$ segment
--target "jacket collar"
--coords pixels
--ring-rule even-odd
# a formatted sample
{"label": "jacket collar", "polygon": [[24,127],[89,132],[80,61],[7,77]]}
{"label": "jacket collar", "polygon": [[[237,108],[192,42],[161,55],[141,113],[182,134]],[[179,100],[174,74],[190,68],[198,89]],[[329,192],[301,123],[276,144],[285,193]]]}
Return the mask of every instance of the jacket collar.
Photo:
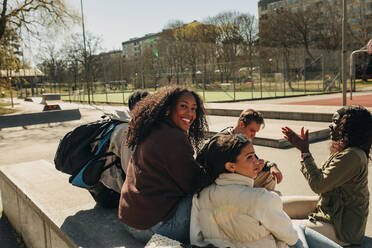
{"label": "jacket collar", "polygon": [[248,186],[253,187],[254,181],[254,179],[235,173],[222,173],[224,174],[220,174],[218,178],[216,180],[216,184],[219,185],[229,185],[233,184],[244,185]]}
{"label": "jacket collar", "polygon": [[161,120],[168,125],[173,128],[177,128],[178,129],[186,134],[189,133],[183,130],[179,127],[169,118],[165,118],[164,120]]}

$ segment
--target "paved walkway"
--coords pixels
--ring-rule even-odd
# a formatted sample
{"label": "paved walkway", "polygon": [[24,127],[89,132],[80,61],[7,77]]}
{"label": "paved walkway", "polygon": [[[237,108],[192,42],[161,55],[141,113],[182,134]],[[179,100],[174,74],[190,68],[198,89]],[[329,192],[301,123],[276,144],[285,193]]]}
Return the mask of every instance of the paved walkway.
{"label": "paved walkway", "polygon": [[[31,126],[25,128],[19,127],[0,130],[0,165],[11,164],[36,160],[40,159],[44,159],[52,162],[60,139],[69,131],[80,124],[96,120],[105,112],[109,112],[121,106],[90,106],[83,104],[77,104],[61,103],[62,109],[66,109],[79,107],[83,118],[79,121]],[[282,183],[277,186],[277,189],[285,195],[314,195],[300,171],[300,154],[295,148],[283,149],[279,149],[261,146],[254,146],[259,157],[276,162],[283,173],[284,178]],[[288,103],[331,98],[339,96],[341,94],[333,94],[331,95],[315,96],[288,98],[232,103],[206,104],[207,107],[216,106],[240,109],[245,108],[249,106],[256,109],[269,108],[276,110],[279,108],[290,109],[294,111],[305,111],[322,113],[324,111],[332,113],[339,107],[335,106],[326,106],[294,105]],[[1,247],[18,247],[16,237],[9,226],[4,219],[0,219],[0,241]],[[327,140],[311,144],[310,149],[314,155],[315,161],[319,164],[326,159],[329,153],[329,142]],[[42,104],[26,102],[16,99],[16,108],[22,109],[22,113],[42,111]],[[368,219],[366,235],[372,238],[372,214],[370,214]],[[372,173],[369,173],[369,188],[372,189]],[[371,94],[371,92],[362,92],[354,95],[366,95]],[[372,203],[370,206],[370,213],[372,213]],[[1,209],[1,199],[0,201],[0,211]]]}

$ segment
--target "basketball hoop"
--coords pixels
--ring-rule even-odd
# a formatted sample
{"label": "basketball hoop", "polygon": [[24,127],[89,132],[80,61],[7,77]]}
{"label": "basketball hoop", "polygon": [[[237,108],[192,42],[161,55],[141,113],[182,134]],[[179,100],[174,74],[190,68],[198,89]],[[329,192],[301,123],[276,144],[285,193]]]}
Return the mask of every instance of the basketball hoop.
{"label": "basketball hoop", "polygon": [[367,47],[367,51],[369,55],[372,55],[372,39],[368,42]]}

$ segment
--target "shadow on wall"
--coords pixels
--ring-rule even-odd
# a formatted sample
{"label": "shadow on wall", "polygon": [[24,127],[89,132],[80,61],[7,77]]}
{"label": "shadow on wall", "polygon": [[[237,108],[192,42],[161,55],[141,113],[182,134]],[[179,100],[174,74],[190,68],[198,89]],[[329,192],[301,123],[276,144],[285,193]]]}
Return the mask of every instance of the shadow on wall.
{"label": "shadow on wall", "polygon": [[76,245],[80,247],[104,248],[119,247],[142,247],[145,245],[137,241],[129,234],[125,230],[124,225],[117,219],[117,209],[105,209],[100,207],[96,207],[89,210],[83,210],[76,213],[75,215],[67,217],[61,227],[61,230],[69,236],[71,240],[73,240]]}
{"label": "shadow on wall", "polygon": [[22,240],[16,233],[11,226],[8,220],[4,214],[0,212],[0,243],[2,248],[19,248],[24,247]]}

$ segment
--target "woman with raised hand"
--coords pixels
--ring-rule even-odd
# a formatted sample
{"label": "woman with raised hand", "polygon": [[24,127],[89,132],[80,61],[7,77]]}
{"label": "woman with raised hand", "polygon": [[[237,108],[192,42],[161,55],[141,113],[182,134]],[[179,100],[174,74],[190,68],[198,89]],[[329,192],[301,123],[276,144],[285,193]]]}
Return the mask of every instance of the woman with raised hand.
{"label": "woman with raised hand", "polygon": [[147,242],[155,232],[184,243],[189,243],[190,212],[191,212],[192,196],[198,188],[202,171],[200,166],[193,157],[194,149],[198,150],[202,143],[208,129],[202,100],[194,91],[174,86],[168,86],[160,89],[153,94],[140,101],[132,113],[132,117],[127,132],[127,143],[134,151],[127,170],[126,180],[122,188],[118,214],[119,218],[125,225],[129,232],[137,239]]}
{"label": "woman with raised hand", "polygon": [[[301,151],[302,160],[301,163],[301,171],[307,180],[312,190],[320,196],[315,202],[298,199],[291,199],[284,203],[284,210],[288,213],[291,218],[302,219],[295,222],[308,226],[321,233],[341,245],[361,244],[365,233],[368,213],[369,202],[368,179],[368,164],[372,141],[372,115],[368,110],[361,106],[351,106],[342,108],[334,113],[330,127],[331,133],[331,141],[330,154],[327,160],[319,168],[315,163],[312,155],[309,150],[308,131],[302,128],[300,136],[288,127],[281,128],[285,138],[294,146]],[[313,209],[308,207],[313,205]]]}

